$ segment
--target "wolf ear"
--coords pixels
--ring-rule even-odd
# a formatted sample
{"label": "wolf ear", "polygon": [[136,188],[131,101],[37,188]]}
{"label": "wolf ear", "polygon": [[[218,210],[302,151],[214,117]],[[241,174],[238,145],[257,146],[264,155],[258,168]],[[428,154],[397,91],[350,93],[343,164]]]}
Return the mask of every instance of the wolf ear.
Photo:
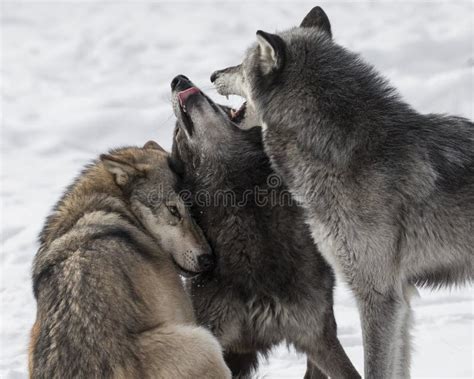
{"label": "wolf ear", "polygon": [[143,149],[152,149],[161,151],[166,153],[166,151],[156,142],[152,140],[149,141],[144,144]]}
{"label": "wolf ear", "polygon": [[260,30],[256,32],[257,39],[259,46],[259,50],[261,66],[263,73],[266,74],[280,70],[284,66],[285,60],[285,44],[283,40],[277,35],[271,34]]}
{"label": "wolf ear", "polygon": [[112,155],[102,154],[100,158],[104,165],[107,170],[112,174],[117,185],[124,186],[128,183],[135,178],[140,176],[144,176],[144,172],[137,168],[134,163],[128,162],[125,160]]}
{"label": "wolf ear", "polygon": [[307,28],[317,28],[323,31],[332,37],[331,27],[328,16],[326,14],[318,5],[310,10],[310,12],[306,15],[301,24],[300,27]]}

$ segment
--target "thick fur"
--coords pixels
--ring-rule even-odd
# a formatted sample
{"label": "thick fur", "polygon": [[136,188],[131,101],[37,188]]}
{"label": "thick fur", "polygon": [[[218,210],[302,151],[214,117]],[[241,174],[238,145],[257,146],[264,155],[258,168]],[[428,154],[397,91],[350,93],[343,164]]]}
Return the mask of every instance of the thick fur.
{"label": "thick fur", "polygon": [[249,49],[242,65],[215,72],[212,78],[221,94],[243,94],[255,110],[264,130],[264,145],[274,168],[282,177],[294,195],[304,206],[313,237],[324,256],[351,287],[358,301],[364,338],[366,378],[408,377],[410,356],[409,329],[410,311],[409,298],[415,284],[433,287],[464,284],[472,281],[474,274],[474,124],[465,118],[432,114],[424,115],[413,110],[381,76],[358,56],[333,42],[328,18],[318,6],[304,19],[303,26],[276,35],[258,31],[258,43]]}
{"label": "thick fur", "polygon": [[[37,300],[37,317],[31,336],[29,357],[31,378],[187,378],[210,377],[217,379],[231,376],[224,362],[221,349],[215,338],[203,328],[196,326],[191,303],[185,292],[173,262],[180,263],[188,270],[198,270],[196,260],[189,257],[210,253],[209,247],[202,234],[178,199],[174,189],[175,177],[169,167],[167,153],[153,148],[126,148],[114,151],[88,167],[67,191],[48,219],[40,237],[41,246],[35,259],[33,269],[34,294]],[[173,222],[175,230],[180,232],[179,241],[169,240],[160,228]],[[166,206],[149,191],[159,186],[167,195]],[[177,220],[166,209],[171,203],[181,210],[181,220]],[[189,256],[182,258],[174,249],[178,247],[189,249]],[[170,228],[164,232],[173,235]]]}
{"label": "thick fur", "polygon": [[[333,309],[334,274],[314,245],[301,208],[291,198],[289,193],[272,170],[268,159],[263,150],[260,127],[242,131],[229,119],[228,110],[217,105],[201,92],[188,98],[185,103],[186,115],[178,102],[179,92],[192,87],[188,79],[180,76],[173,92],[174,108],[178,118],[173,145],[172,158],[176,165],[182,167],[182,189],[192,196],[194,217],[209,241],[216,256],[217,264],[212,273],[202,275],[189,282],[195,311],[199,323],[210,328],[225,350],[225,358],[235,377],[248,377],[258,364],[258,355],[266,355],[271,348],[284,341],[308,356],[308,369],[305,378],[360,378],[338,341]],[[208,196],[209,202],[204,202],[203,194]]]}

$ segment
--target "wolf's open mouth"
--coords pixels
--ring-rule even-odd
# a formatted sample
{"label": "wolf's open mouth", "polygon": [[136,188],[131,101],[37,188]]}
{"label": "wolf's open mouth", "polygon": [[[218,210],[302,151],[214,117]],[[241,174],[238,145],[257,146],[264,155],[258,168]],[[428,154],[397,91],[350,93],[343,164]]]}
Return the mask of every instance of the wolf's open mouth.
{"label": "wolf's open mouth", "polygon": [[192,120],[188,113],[186,106],[186,102],[191,95],[199,94],[202,92],[198,88],[194,87],[190,87],[182,91],[177,94],[181,115],[182,120],[185,127],[190,135],[192,135],[194,125]]}
{"label": "wolf's open mouth", "polygon": [[232,122],[236,123],[240,123],[243,119],[245,116],[246,111],[246,107],[247,103],[245,102],[244,102],[241,107],[237,110],[231,108],[229,112],[229,117]]}
{"label": "wolf's open mouth", "polygon": [[186,112],[186,102],[188,98],[192,95],[196,94],[200,94],[202,92],[196,87],[191,87],[178,93],[178,97],[181,108]]}
{"label": "wolf's open mouth", "polygon": [[[194,126],[194,124],[189,114],[187,107],[187,103],[189,98],[194,95],[199,94],[203,95],[216,110],[217,112],[217,108],[214,102],[204,94],[196,87],[194,86],[181,91],[177,95],[183,124],[191,136]],[[247,103],[245,101],[239,109],[228,108],[227,115],[231,121],[237,124],[241,122],[245,116]]]}

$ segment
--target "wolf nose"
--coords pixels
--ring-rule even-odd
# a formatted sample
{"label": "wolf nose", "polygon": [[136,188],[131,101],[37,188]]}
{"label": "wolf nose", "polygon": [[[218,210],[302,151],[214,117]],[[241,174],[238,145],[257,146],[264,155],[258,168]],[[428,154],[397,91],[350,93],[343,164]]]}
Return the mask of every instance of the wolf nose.
{"label": "wolf nose", "polygon": [[178,75],[172,80],[171,85],[172,90],[179,86],[177,85],[181,85],[184,83],[190,83],[190,81],[186,76],[182,75]]}
{"label": "wolf nose", "polygon": [[219,75],[219,71],[214,71],[211,75],[210,80],[213,84]]}
{"label": "wolf nose", "polygon": [[211,254],[203,254],[198,257],[198,262],[201,270],[205,271],[209,271],[210,270],[214,267],[215,263],[215,260],[213,255]]}

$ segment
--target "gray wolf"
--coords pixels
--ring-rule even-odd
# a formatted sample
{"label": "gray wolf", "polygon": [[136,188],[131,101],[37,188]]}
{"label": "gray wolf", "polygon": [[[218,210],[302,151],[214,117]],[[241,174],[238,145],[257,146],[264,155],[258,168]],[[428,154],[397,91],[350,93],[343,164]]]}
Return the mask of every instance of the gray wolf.
{"label": "gray wolf", "polygon": [[362,323],[366,378],[408,377],[410,362],[410,297],[415,285],[438,287],[472,282],[474,275],[474,127],[472,122],[460,117],[432,114],[420,114],[402,100],[393,87],[359,56],[340,46],[333,40],[329,20],[321,8],[315,7],[305,18],[300,26],[278,34],[257,31],[257,43],[250,47],[241,65],[215,72],[211,77],[221,95],[238,94],[246,98],[264,129],[264,145],[273,167],[281,176],[293,194],[304,206],[313,237],[324,257],[350,286],[357,300]]}
{"label": "gray wolf", "polygon": [[217,379],[230,377],[230,371],[225,365],[220,346],[215,338],[206,330],[196,325],[191,304],[175,268],[179,268],[188,275],[209,269],[212,262],[211,251],[201,231],[192,219],[183,202],[175,192],[176,177],[168,165],[168,154],[151,140],[142,148],[131,147],[114,150],[86,168],[67,190],[47,220],[40,236],[40,247],[33,266],[33,286],[37,304],[37,316],[32,332],[29,356],[31,378],[193,378],[204,377]]}
{"label": "gray wolf", "polygon": [[247,124],[246,119],[232,110],[216,104],[182,75],[175,78],[172,83],[173,108],[177,117],[171,159],[180,175],[180,188],[183,195],[188,193],[193,216],[203,231],[216,256],[217,263],[212,271],[191,279],[189,287],[198,323],[209,328],[223,346],[225,360],[235,377],[247,378],[258,365],[259,354],[265,356],[271,348],[284,341],[307,355],[307,378],[360,378],[337,339],[337,328],[333,312],[334,274],[316,248],[304,219],[303,209],[293,202],[289,193],[273,171],[263,149],[260,129],[241,130],[238,126]]}

